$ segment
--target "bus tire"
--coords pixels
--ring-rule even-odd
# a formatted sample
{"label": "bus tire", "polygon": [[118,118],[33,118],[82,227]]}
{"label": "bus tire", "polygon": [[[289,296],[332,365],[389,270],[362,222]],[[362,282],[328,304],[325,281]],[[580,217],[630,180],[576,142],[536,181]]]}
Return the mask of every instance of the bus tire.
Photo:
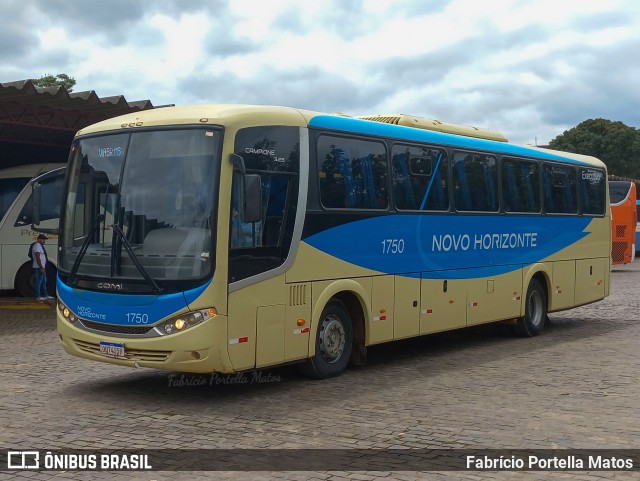
{"label": "bus tire", "polygon": [[17,271],[14,282],[14,288],[22,297],[35,297],[35,274],[31,262],[25,262]]}
{"label": "bus tire", "polygon": [[[19,268],[14,281],[14,288],[22,297],[35,297],[35,272],[30,262],[25,263]],[[55,296],[56,292],[56,283],[57,269],[52,264],[47,263],[46,269],[47,283],[47,290],[49,295]]]}
{"label": "bus tire", "polygon": [[547,319],[547,297],[544,287],[538,279],[533,278],[529,285],[525,299],[525,315],[517,320],[515,328],[516,334],[522,337],[531,337],[539,335],[543,329]]}
{"label": "bus tire", "polygon": [[325,307],[320,318],[316,336],[316,344],[315,355],[307,360],[300,369],[303,374],[316,379],[324,379],[340,375],[346,369],[351,355],[353,339],[353,330],[350,315],[342,302],[333,299]]}

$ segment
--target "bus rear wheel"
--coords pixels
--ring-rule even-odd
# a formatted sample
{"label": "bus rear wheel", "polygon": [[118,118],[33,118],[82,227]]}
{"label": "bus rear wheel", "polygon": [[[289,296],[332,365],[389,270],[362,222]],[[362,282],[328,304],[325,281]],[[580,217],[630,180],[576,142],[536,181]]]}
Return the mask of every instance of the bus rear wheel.
{"label": "bus rear wheel", "polygon": [[516,334],[522,337],[531,337],[539,335],[543,330],[547,317],[547,298],[545,290],[543,286],[539,280],[534,278],[530,282],[525,299],[525,315],[517,320],[515,328]]}
{"label": "bus rear wheel", "polygon": [[[25,263],[19,268],[14,281],[14,288],[22,297],[35,297],[35,275],[34,270],[30,262]],[[56,290],[56,281],[57,271],[55,267],[48,262],[46,267],[47,281],[47,290],[50,295],[55,296]]]}
{"label": "bus rear wheel", "polygon": [[316,379],[324,379],[340,375],[346,369],[351,355],[353,339],[353,330],[350,316],[343,303],[337,300],[332,300],[325,307],[320,318],[316,336],[316,343],[315,355],[299,368],[303,374]]}

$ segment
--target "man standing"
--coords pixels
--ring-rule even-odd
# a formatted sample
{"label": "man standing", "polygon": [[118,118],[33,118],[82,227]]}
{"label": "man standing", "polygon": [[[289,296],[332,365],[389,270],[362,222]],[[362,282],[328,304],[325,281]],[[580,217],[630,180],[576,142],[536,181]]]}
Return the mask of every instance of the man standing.
{"label": "man standing", "polygon": [[47,288],[47,278],[46,273],[47,255],[44,246],[47,237],[43,234],[39,234],[37,238],[37,242],[33,244],[32,250],[33,266],[35,273],[35,280],[36,278],[35,286],[36,300],[39,302],[45,302],[54,299],[48,295]]}

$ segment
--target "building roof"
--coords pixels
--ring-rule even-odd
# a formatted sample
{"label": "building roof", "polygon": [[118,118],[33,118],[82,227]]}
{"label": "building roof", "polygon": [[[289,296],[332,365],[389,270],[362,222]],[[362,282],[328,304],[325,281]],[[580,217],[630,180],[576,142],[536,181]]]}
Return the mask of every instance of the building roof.
{"label": "building roof", "polygon": [[150,100],[128,101],[124,96],[98,97],[94,90],[82,92],[69,92],[63,87],[36,87],[31,80],[21,80],[0,84],[0,167],[25,163],[49,161],[65,161],[73,137],[78,130],[92,124],[118,115],[155,108]]}

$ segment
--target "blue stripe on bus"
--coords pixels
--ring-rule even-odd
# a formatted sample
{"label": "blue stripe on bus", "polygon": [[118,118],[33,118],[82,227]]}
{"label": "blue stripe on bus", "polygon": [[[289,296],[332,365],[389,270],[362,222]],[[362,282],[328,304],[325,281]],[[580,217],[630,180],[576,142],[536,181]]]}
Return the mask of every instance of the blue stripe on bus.
{"label": "blue stripe on bus", "polygon": [[[58,296],[78,317],[95,322],[110,324],[140,326],[135,320],[142,320],[144,315],[145,323],[151,325],[185,308],[199,296],[208,286],[210,281],[202,286],[188,291],[161,295],[136,295],[116,293],[108,293],[75,289],[68,286],[58,279],[57,286]],[[134,315],[139,313],[141,318]]]}
{"label": "blue stripe on bus", "polygon": [[580,165],[589,165],[588,163],[549,152],[534,150],[504,142],[495,141],[444,133],[359,119],[334,116],[320,115],[310,119],[309,127],[320,128],[370,135],[442,145],[496,152],[496,153],[550,160],[558,160]]}
{"label": "blue stripe on bus", "polygon": [[487,216],[453,215],[425,215],[402,214],[369,218],[337,226],[308,237],[305,242],[319,250],[351,264],[382,273],[395,273],[418,278],[421,272],[429,272],[429,278],[470,278],[503,274],[545,259],[589,235],[587,228],[592,219],[583,217]]}

